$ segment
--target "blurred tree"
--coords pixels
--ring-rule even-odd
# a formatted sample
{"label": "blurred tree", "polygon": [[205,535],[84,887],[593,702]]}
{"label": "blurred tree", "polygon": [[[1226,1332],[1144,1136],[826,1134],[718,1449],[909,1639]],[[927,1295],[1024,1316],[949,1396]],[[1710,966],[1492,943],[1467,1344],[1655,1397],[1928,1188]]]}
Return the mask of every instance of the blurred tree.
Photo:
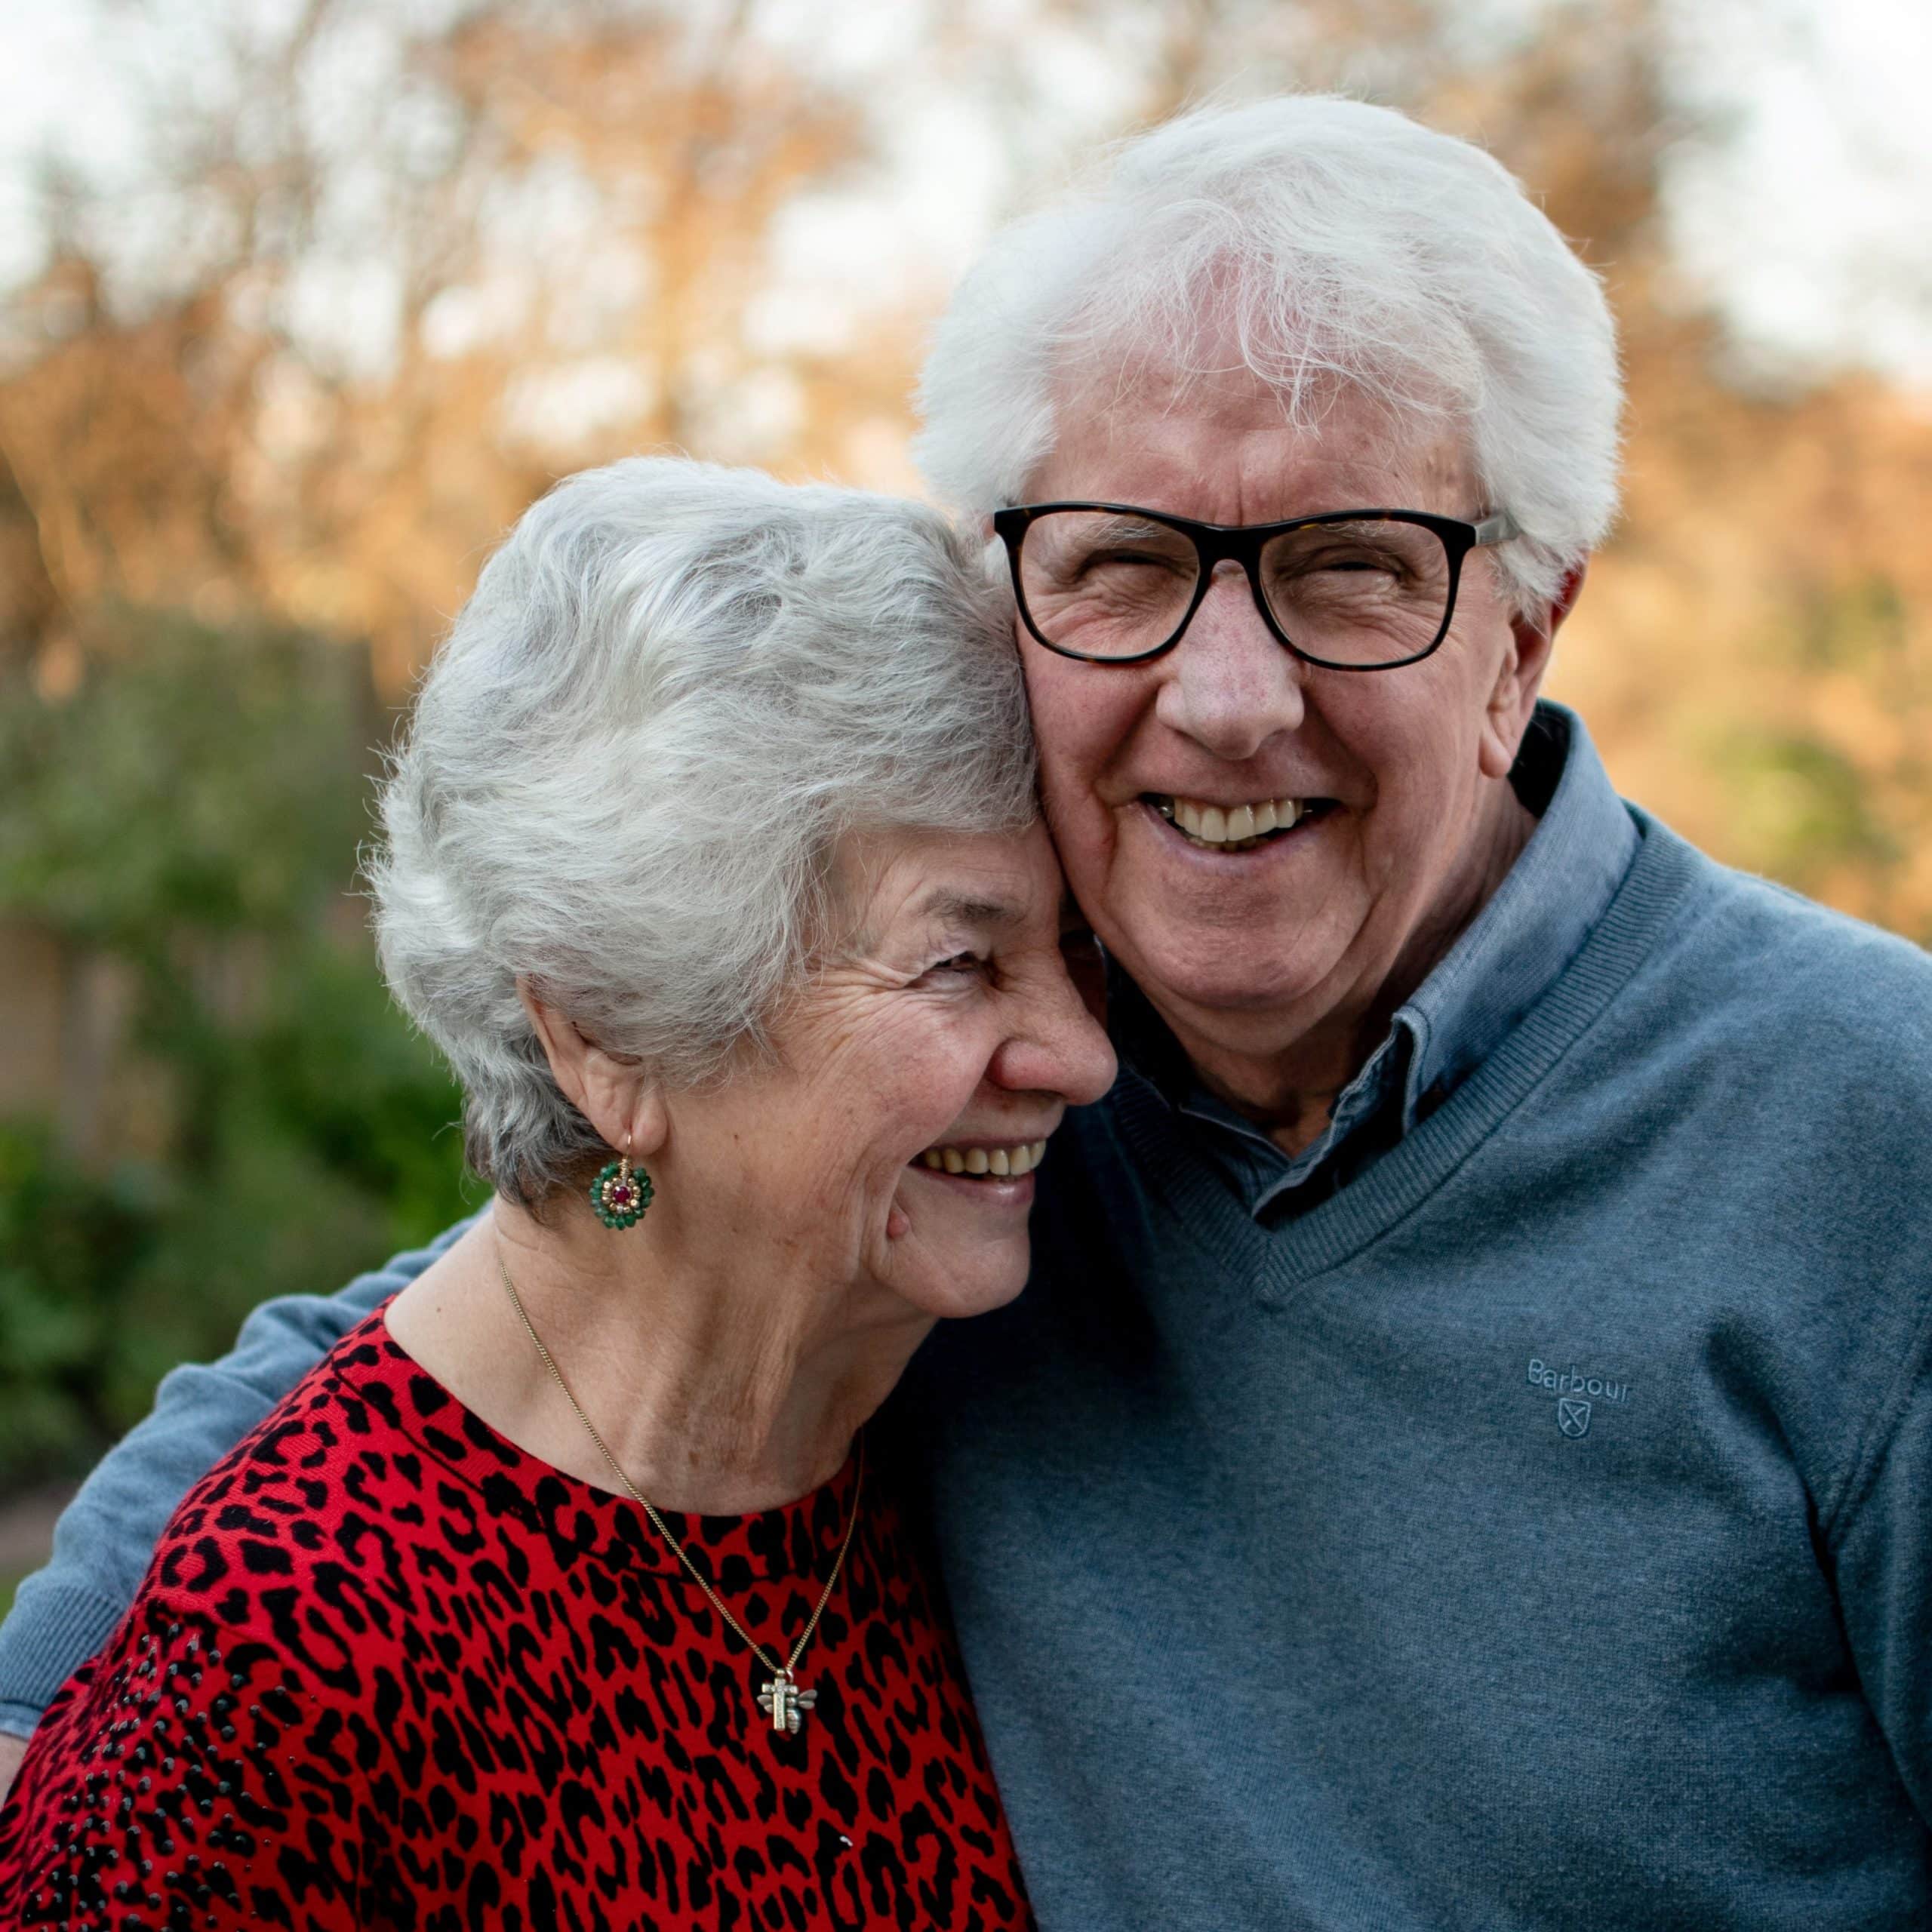
{"label": "blurred tree", "polygon": [[809,361],[764,355],[747,337],[742,316],[762,285],[772,223],[802,190],[835,177],[854,149],[851,104],[792,72],[748,27],[746,8],[470,0],[420,31],[379,0],[306,0],[278,32],[239,10],[217,18],[202,65],[153,82],[143,147],[152,170],[137,214],[65,171],[49,180],[48,268],[10,303],[17,368],[0,388],[0,449],[32,515],[44,568],[70,611],[109,598],[218,615],[258,608],[291,623],[374,637],[385,687],[399,689],[466,588],[475,553],[558,472],[616,448],[744,445],[734,422],[760,389],[808,461],[810,407],[875,411],[877,380],[856,344],[838,383],[811,381]]}
{"label": "blurred tree", "polygon": [[122,611],[96,630],[78,688],[50,701],[16,669],[0,694],[0,916],[31,921],[67,949],[66,998],[84,1005],[107,979],[121,988],[126,1014],[107,1065],[69,1056],[70,1091],[54,1116],[0,1124],[0,1485],[85,1460],[142,1412],[155,1376],[174,1361],[219,1349],[245,1312],[267,1295],[331,1281],[401,1242],[426,1236],[462,1211],[457,1094],[432,1054],[387,1004],[356,903],[343,897],[366,818],[374,707],[357,653],[287,632],[229,631]]}

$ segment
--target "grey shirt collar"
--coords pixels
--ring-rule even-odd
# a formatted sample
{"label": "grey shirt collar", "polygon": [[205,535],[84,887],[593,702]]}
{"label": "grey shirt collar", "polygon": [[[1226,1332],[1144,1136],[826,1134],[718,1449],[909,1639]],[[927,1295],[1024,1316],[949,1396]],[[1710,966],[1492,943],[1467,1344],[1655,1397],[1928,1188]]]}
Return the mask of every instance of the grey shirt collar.
{"label": "grey shirt collar", "polygon": [[1580,719],[1563,706],[1540,703],[1510,780],[1539,825],[1498,889],[1392,1022],[1389,1032],[1336,1102],[1328,1127],[1312,1145],[1291,1158],[1256,1126],[1200,1084],[1168,1029],[1122,974],[1112,975],[1115,1041],[1128,1072],[1151,1081],[1177,1112],[1206,1129],[1205,1141],[1254,1216],[1297,1210],[1325,1198],[1432,1111],[1487,1056],[1575,957],[1621,883],[1639,847],[1638,827],[1615,791]]}

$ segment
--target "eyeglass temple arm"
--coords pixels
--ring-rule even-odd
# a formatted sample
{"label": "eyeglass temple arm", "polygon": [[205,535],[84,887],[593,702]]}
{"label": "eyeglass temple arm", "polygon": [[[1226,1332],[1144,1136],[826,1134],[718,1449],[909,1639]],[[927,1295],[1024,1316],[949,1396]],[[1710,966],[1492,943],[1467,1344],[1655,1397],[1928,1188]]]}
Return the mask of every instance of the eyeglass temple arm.
{"label": "eyeglass temple arm", "polygon": [[1477,547],[1492,546],[1512,540],[1522,534],[1521,527],[1509,511],[1500,510],[1474,525],[1473,545]]}

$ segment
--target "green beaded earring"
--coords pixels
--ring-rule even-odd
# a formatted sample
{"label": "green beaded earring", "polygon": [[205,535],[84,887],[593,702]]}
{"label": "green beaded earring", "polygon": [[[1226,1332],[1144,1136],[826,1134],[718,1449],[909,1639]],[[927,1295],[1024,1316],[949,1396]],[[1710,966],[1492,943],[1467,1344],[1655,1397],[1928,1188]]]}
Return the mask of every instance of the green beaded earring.
{"label": "green beaded earring", "polygon": [[629,1156],[629,1137],[627,1134],[625,1152],[601,1169],[591,1184],[589,1195],[597,1218],[613,1231],[625,1231],[632,1227],[645,1216],[655,1192],[649,1176],[641,1168],[633,1168]]}

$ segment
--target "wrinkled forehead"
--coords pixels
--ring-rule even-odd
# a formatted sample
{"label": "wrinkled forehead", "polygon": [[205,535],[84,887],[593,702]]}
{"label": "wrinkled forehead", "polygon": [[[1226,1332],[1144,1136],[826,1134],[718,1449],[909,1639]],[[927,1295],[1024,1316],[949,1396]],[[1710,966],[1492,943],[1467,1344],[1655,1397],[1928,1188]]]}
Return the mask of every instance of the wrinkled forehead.
{"label": "wrinkled forehead", "polygon": [[1204,460],[1225,477],[1224,488],[1253,496],[1265,481],[1327,471],[1371,491],[1357,500],[1392,504],[1466,494],[1475,472],[1468,424],[1454,396],[1407,361],[1392,358],[1386,367],[1331,349],[1315,333],[1303,340],[1256,340],[1237,319],[1235,305],[1211,287],[1184,326],[1150,336],[1070,333],[1048,388],[1054,438],[1031,481],[1076,465],[1158,475],[1163,466],[1198,475]]}
{"label": "wrinkled forehead", "polygon": [[1066,888],[1044,826],[1036,820],[1023,828],[1007,832],[967,833],[920,829],[871,829],[849,834],[834,848],[828,870],[829,924],[825,936],[825,950],[850,956],[875,954],[900,939],[936,928],[974,931],[1005,936],[1030,930],[1059,930]]}
{"label": "wrinkled forehead", "polygon": [[1082,359],[1063,366],[1052,389],[1054,443],[1029,480],[1026,501],[1075,496],[1132,501],[1223,522],[1257,521],[1327,508],[1377,506],[1426,508],[1466,515],[1477,509],[1475,466],[1466,427],[1450,410],[1392,399],[1334,372],[1293,394],[1242,364],[1147,357],[1110,367]]}

